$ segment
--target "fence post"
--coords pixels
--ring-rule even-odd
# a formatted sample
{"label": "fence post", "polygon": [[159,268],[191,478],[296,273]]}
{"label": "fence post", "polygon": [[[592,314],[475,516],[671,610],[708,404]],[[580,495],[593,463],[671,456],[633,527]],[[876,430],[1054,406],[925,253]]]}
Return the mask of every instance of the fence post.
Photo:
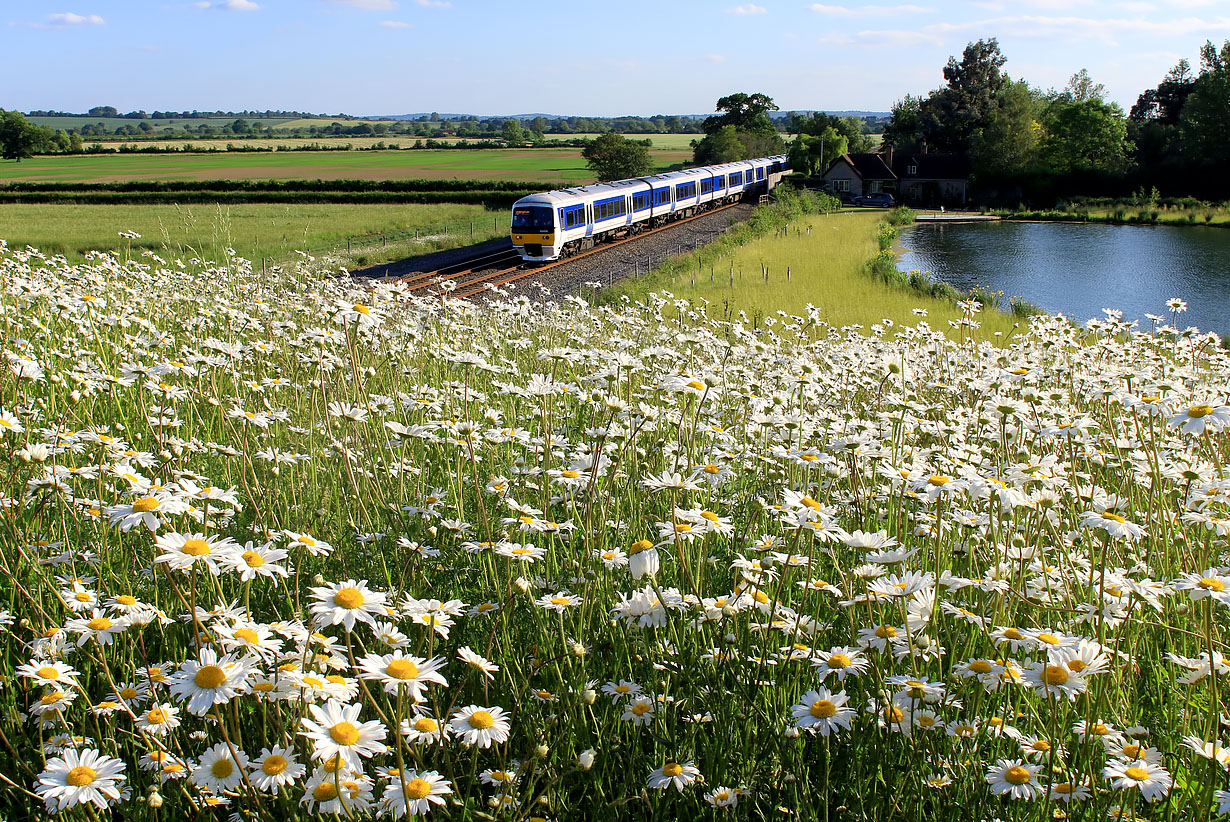
{"label": "fence post", "polygon": [[473,239],[475,235],[474,223],[472,220],[470,224],[470,229],[471,239]]}
{"label": "fence post", "polygon": [[349,254],[351,250],[351,239],[348,235],[347,240],[347,253]]}

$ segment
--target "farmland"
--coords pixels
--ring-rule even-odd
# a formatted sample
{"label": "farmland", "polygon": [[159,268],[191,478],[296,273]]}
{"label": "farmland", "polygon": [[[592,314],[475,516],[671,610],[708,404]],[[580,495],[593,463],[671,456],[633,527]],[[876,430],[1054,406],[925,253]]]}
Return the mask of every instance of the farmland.
{"label": "farmland", "polygon": [[[64,254],[74,262],[90,251],[123,250],[148,250],[164,255],[226,259],[225,249],[232,248],[247,259],[285,261],[297,250],[313,252],[344,250],[348,238],[356,238],[354,253],[367,261],[400,257],[471,241],[470,224],[474,226],[475,242],[508,232],[508,212],[493,212],[476,205],[243,204],[220,206],[108,205],[8,205],[0,206],[0,236],[15,247],[34,246],[48,253]],[[137,232],[141,239],[128,241],[119,237],[120,232]]]}
{"label": "farmland", "polygon": [[[523,180],[558,186],[593,181],[593,176],[576,148],[440,150],[342,152],[213,153],[156,155],[112,154],[37,157],[22,162],[0,161],[0,182],[110,182],[144,180],[303,179],[340,180],[440,179]],[[669,149],[654,151],[652,155],[660,170],[691,158],[691,151]]]}

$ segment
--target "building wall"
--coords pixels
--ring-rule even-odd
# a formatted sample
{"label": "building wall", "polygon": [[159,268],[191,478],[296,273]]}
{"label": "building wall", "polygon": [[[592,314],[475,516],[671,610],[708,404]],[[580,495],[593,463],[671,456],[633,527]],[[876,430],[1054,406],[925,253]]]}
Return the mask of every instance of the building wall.
{"label": "building wall", "polygon": [[[833,193],[847,193],[851,196],[860,196],[864,194],[863,182],[861,177],[847,164],[842,162],[827,171],[823,176],[826,188]],[[837,181],[847,181],[848,189],[842,187]]]}

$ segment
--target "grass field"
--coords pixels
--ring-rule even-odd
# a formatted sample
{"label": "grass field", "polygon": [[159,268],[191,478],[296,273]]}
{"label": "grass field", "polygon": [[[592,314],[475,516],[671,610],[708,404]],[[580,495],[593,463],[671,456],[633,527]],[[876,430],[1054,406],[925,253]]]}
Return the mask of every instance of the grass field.
{"label": "grass field", "polygon": [[[101,117],[81,116],[53,117],[33,116],[27,118],[30,122],[56,129],[79,129],[83,126],[101,124],[111,130],[124,125],[138,126],[143,122],[147,123],[154,132],[193,129],[201,125],[207,125],[219,128],[234,122],[237,117],[199,118],[167,118],[138,120],[121,117]],[[284,128],[293,121],[288,118],[242,118],[253,124],[258,124],[263,127],[272,125],[276,128]],[[327,120],[317,124],[328,125],[332,122]]]}
{"label": "grass field", "polygon": [[[251,260],[286,260],[297,250],[317,252],[330,249],[344,251],[347,237],[368,237],[366,241],[353,247],[349,266],[404,257],[445,246],[469,243],[471,221],[476,242],[507,233],[508,212],[492,212],[478,205],[312,204],[250,204],[221,206],[106,205],[17,205],[0,206],[0,236],[13,247],[33,246],[50,254],[63,254],[75,262],[90,250],[129,249],[129,242],[119,237],[119,231],[134,231],[143,236],[131,243],[132,250],[147,249],[157,253],[222,260],[226,247]],[[387,243],[372,235],[399,235],[417,229],[426,239],[416,243],[413,237],[398,237]]]}
{"label": "grass field", "polygon": [[[233,153],[166,155],[87,155],[38,157],[20,162],[0,160],[0,182],[34,181],[87,182],[193,179],[449,179],[522,180],[565,185],[593,181],[593,175],[576,149],[566,148],[506,150],[426,150],[418,151]],[[663,150],[652,152],[658,168],[663,169],[691,158],[691,151]]]}
{"label": "grass field", "polygon": [[[802,316],[805,304],[816,305],[818,318],[835,326],[857,324],[867,328],[888,318],[898,325],[912,325],[920,321],[913,309],[926,309],[926,320],[936,329],[949,331],[949,322],[961,319],[961,311],[949,301],[924,296],[878,281],[864,271],[864,265],[878,250],[876,231],[884,212],[851,211],[805,218],[793,224],[785,234],[757,239],[736,250],[732,255],[713,262],[703,261],[698,275],[696,255],[689,255],[686,263],[616,287],[618,292],[643,301],[651,291],[667,290],[679,298],[708,301],[710,317],[729,317],[744,311],[749,318],[770,316],[779,310]],[[985,309],[978,317],[982,324],[978,335],[985,338],[1011,334],[1019,318]],[[761,275],[762,267],[768,269],[768,281]]]}

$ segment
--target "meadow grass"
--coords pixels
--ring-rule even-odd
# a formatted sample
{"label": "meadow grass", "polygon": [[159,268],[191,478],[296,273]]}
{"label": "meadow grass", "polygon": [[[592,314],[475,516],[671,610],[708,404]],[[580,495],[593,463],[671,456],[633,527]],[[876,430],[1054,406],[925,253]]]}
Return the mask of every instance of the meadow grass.
{"label": "meadow grass", "polygon": [[[117,154],[41,156],[22,161],[0,161],[0,182],[106,182],[136,180],[283,179],[439,179],[528,180],[552,186],[591,182],[595,179],[576,148],[537,148],[529,149],[378,151],[350,152],[210,152],[186,154]],[[652,157],[660,170],[691,158],[691,151],[673,150],[653,151]]]}
{"label": "meadow grass", "polygon": [[[706,251],[686,255],[654,274],[618,284],[612,293],[643,301],[652,292],[665,292],[696,304],[705,304],[710,316],[730,318],[740,313],[751,319],[771,317],[782,311],[798,314],[808,304],[815,306],[812,316],[835,327],[857,325],[868,328],[888,320],[902,326],[918,322],[920,309],[933,326],[961,334],[949,324],[961,322],[964,313],[952,300],[931,297],[875,279],[867,272],[867,263],[879,250],[877,231],[886,214],[859,210],[800,218],[775,233],[751,240],[720,259]],[[1021,318],[986,309],[976,317],[981,324],[975,335],[981,339],[994,339],[1018,332]]]}
{"label": "meadow grass", "polygon": [[[130,250],[134,254],[147,250],[166,255],[225,260],[227,247],[252,260],[283,261],[298,251],[344,251],[348,237],[363,238],[364,248],[352,247],[351,264],[372,263],[443,247],[471,243],[470,223],[474,225],[474,241],[478,242],[508,233],[507,210],[492,211],[478,205],[312,204],[156,205],[11,204],[0,207],[0,235],[16,247],[32,246],[79,261],[90,251]],[[417,243],[403,235],[418,229],[426,239]],[[141,238],[129,240],[120,236],[120,232],[137,232]],[[378,235],[394,235],[394,246],[380,240]]]}
{"label": "meadow grass", "polygon": [[[485,305],[414,297],[395,283],[354,283],[299,262],[275,280],[237,256],[218,264],[107,256],[76,265],[0,243],[0,647],[7,679],[0,693],[0,817],[19,819],[62,810],[70,818],[287,820],[313,817],[526,820],[796,819],[835,822],[1097,819],[1189,820],[1230,808],[1225,737],[1230,521],[1230,356],[1197,333],[1132,334],[1113,320],[1083,329],[1044,315],[1004,346],[949,338],[922,323],[865,333],[789,317],[756,329],[661,300],[590,307],[577,298],[546,302],[535,288],[493,294]],[[813,229],[862,225],[860,216],[808,220]]]}

